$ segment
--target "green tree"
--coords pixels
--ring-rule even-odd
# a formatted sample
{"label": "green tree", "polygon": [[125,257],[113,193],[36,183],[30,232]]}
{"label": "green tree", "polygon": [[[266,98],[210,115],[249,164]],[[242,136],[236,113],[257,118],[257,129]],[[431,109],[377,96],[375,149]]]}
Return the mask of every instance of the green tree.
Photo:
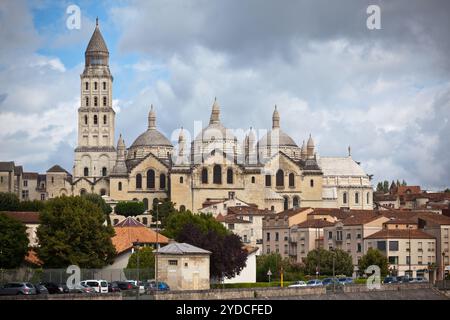
{"label": "green tree", "polygon": [[154,279],[155,256],[152,247],[143,247],[138,251],[136,250],[130,257],[126,268],[125,273],[130,275],[133,274],[132,279],[135,275],[138,267],[138,254],[139,256],[139,277],[142,281],[142,279]]}
{"label": "green tree", "polygon": [[403,186],[407,186],[407,182],[404,180],[403,179],[401,185]]}
{"label": "green tree", "polygon": [[19,207],[19,199],[16,194],[12,193],[0,193],[0,211],[17,211]]}
{"label": "green tree", "polygon": [[446,193],[450,193],[450,188],[447,188],[443,191]]}
{"label": "green tree", "polygon": [[351,256],[346,252],[340,249],[328,250],[321,248],[319,249],[315,249],[310,251],[307,256],[305,260],[305,272],[311,275],[316,274],[316,271],[319,271],[320,275],[333,275],[333,258],[334,260],[334,271],[335,275],[343,274],[348,276],[352,275],[354,269]]}
{"label": "green tree", "polygon": [[145,207],[143,202],[131,201],[124,201],[118,203],[115,208],[115,213],[126,217],[131,216],[135,216],[143,214],[145,210]]}
{"label": "green tree", "polygon": [[17,210],[20,211],[27,211],[38,212],[42,210],[45,206],[45,201],[33,200],[31,201],[24,201],[20,202]]}
{"label": "green tree", "polygon": [[116,252],[111,240],[114,235],[114,229],[110,226],[104,226],[104,214],[98,206],[80,196],[72,197],[61,196],[47,201],[47,204],[40,214],[40,225],[37,231],[40,245],[37,249],[38,256],[44,262],[44,267],[51,268],[63,268],[73,264],[77,265],[81,268],[101,268],[108,264],[113,262]]}
{"label": "green tree", "polygon": [[15,268],[20,266],[24,259],[28,251],[28,247],[29,241],[26,232],[26,226],[19,221],[4,214],[0,213],[0,253],[0,268]]}
{"label": "green tree", "polygon": [[166,237],[174,239],[180,233],[186,223],[191,223],[197,226],[202,232],[206,232],[210,230],[216,232],[221,235],[225,235],[230,232],[220,223],[216,221],[214,217],[210,214],[193,214],[189,211],[182,212],[174,212],[167,217],[164,231],[162,232]]}
{"label": "green tree", "polygon": [[376,190],[377,192],[381,192],[385,191],[383,189],[383,184],[382,182],[378,182]]}
{"label": "green tree", "polygon": [[[158,214],[158,218],[161,223],[160,227],[164,228],[166,224],[167,217],[170,215],[179,212],[174,208],[174,203],[170,201],[171,200],[167,198],[163,199],[159,199],[155,198],[153,201],[152,209],[150,212],[152,216],[154,221],[156,221],[157,212]],[[159,205],[157,204],[160,203]],[[158,208],[158,212],[157,211]]]}
{"label": "green tree", "polygon": [[110,214],[112,211],[112,209],[110,205],[106,203],[106,202],[100,195],[92,193],[87,193],[81,196],[83,197],[83,198],[91,202],[96,205],[101,209],[105,216],[105,220],[106,220],[108,225],[111,225]]}
{"label": "green tree", "polygon": [[364,274],[364,272],[368,267],[372,265],[376,265],[380,268],[381,276],[386,276],[388,273],[388,261],[386,257],[378,250],[373,248],[369,248],[367,252],[360,260],[358,264],[358,266],[360,274]]}
{"label": "green tree", "polygon": [[383,191],[386,193],[388,193],[390,188],[389,181],[385,180],[383,183]]}

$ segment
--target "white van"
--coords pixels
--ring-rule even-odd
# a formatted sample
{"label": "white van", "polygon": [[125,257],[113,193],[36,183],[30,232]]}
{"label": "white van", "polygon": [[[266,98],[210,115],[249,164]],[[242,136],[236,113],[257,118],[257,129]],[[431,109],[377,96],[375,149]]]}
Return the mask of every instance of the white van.
{"label": "white van", "polygon": [[90,287],[94,288],[96,293],[108,293],[108,282],[105,280],[83,280],[85,281],[81,281],[80,284],[89,286]]}

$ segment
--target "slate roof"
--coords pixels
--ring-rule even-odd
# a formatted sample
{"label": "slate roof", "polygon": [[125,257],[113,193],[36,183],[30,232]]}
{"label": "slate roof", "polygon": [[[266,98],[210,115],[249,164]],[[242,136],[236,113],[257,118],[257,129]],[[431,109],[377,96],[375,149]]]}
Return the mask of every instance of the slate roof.
{"label": "slate roof", "polygon": [[86,50],[86,53],[93,52],[102,52],[109,53],[106,44],[102,35],[99,28],[98,24],[97,24],[95,29],[93,35],[92,35]]}
{"label": "slate roof", "polygon": [[179,255],[196,254],[211,254],[211,252],[186,243],[171,243],[161,248],[156,251],[158,254],[175,254]]}
{"label": "slate roof", "polygon": [[59,165],[55,165],[53,166],[49,169],[46,171],[49,172],[55,173],[59,172],[66,173],[70,175],[71,174],[60,166]]}
{"label": "slate roof", "polygon": [[13,161],[9,161],[7,162],[0,162],[0,171],[5,172],[5,171],[8,172],[14,171],[14,163]]}

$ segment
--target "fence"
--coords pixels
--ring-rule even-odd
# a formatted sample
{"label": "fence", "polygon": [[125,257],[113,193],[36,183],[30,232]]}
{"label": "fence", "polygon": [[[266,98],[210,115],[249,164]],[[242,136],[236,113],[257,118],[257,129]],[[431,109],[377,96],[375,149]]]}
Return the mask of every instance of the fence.
{"label": "fence", "polygon": [[[65,284],[70,276],[66,269],[43,269],[22,268],[18,269],[0,269],[0,285],[9,282],[29,282],[33,283],[46,282],[53,282],[61,284]],[[138,280],[142,281],[149,280],[154,278],[154,271],[153,267],[148,269],[80,269],[80,280],[97,279],[105,280],[109,282],[117,281]]]}

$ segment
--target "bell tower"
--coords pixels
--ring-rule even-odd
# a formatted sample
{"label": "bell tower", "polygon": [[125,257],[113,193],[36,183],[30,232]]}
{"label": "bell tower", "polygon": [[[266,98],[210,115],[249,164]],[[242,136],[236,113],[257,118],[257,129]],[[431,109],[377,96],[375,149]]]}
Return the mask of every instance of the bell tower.
{"label": "bell tower", "polygon": [[81,80],[81,104],[78,110],[78,144],[75,150],[74,178],[85,177],[91,180],[102,177],[108,176],[114,166],[116,158],[116,151],[114,145],[115,113],[112,107],[112,87],[113,79],[109,67],[109,52],[100,30],[97,17],[95,29],[85,52],[85,67],[83,72],[80,76]]}

